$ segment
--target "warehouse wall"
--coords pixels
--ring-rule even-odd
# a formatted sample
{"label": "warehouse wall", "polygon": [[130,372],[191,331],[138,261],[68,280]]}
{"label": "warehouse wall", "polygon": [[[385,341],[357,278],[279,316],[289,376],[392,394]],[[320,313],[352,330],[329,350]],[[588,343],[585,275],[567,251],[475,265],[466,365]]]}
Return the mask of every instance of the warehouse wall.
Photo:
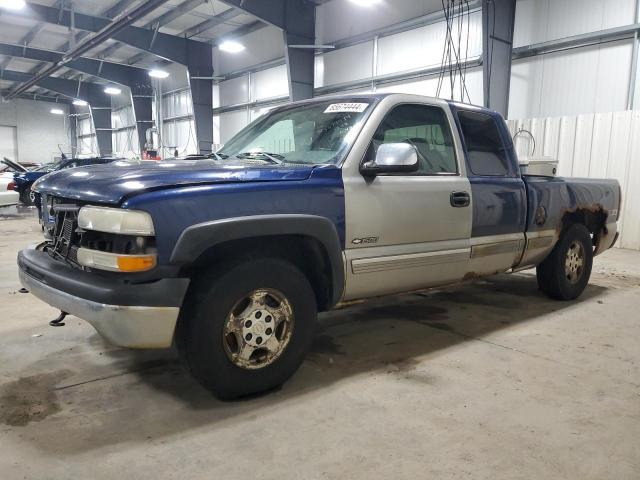
{"label": "warehouse wall", "polygon": [[[60,155],[58,145],[62,145],[65,151],[69,151],[70,140],[68,119],[67,114],[69,110],[67,105],[24,99],[18,99],[5,103],[0,103],[0,125],[16,127],[18,161],[44,163],[49,162]],[[54,106],[65,111],[65,115],[54,115],[49,112]]]}
{"label": "warehouse wall", "polygon": [[529,140],[528,135],[519,135],[516,140],[516,146],[520,159],[529,156],[544,156],[559,159],[558,174],[564,176],[601,178],[615,178],[620,182],[623,202],[621,210],[621,234],[617,246],[640,250],[640,191],[637,187],[640,183],[640,164],[637,160],[640,156],[640,110],[625,111],[519,120],[510,120],[508,124],[512,135],[522,128],[532,133],[535,140],[535,144]]}

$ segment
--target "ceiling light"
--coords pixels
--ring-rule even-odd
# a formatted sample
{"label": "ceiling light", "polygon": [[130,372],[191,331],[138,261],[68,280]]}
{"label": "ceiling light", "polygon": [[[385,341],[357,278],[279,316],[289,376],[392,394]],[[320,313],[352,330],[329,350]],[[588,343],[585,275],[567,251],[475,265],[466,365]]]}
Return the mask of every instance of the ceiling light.
{"label": "ceiling light", "polygon": [[148,72],[149,76],[153,78],[162,79],[169,77],[169,72],[163,70],[157,69],[153,69]]}
{"label": "ceiling light", "polygon": [[105,93],[111,95],[118,95],[122,93],[121,89],[114,87],[108,87],[104,89],[104,91]]}
{"label": "ceiling light", "polygon": [[0,0],[0,8],[11,10],[20,10],[24,8],[26,6],[25,1],[21,0]]}
{"label": "ceiling light", "polygon": [[368,7],[370,7],[378,4],[381,3],[381,0],[351,0],[351,2],[359,6]]}
{"label": "ceiling light", "polygon": [[218,48],[222,51],[228,52],[231,53],[238,53],[244,50],[245,50],[245,46],[238,42],[232,41],[225,41],[218,45]]}
{"label": "ceiling light", "polygon": [[73,105],[78,106],[87,106],[88,104],[88,102],[79,99],[75,99],[73,102]]}
{"label": "ceiling light", "polygon": [[50,113],[57,115],[64,115],[64,111],[62,109],[56,108],[52,108],[50,111]]}

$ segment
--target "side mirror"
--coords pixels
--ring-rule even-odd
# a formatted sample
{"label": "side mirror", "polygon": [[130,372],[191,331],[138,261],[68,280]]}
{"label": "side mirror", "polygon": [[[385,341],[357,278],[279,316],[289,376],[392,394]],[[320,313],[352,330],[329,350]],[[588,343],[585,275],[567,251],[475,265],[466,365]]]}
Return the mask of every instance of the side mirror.
{"label": "side mirror", "polygon": [[376,155],[375,160],[365,162],[360,166],[360,171],[363,176],[374,176],[385,173],[403,173],[414,172],[418,170],[418,157],[416,149],[413,145],[406,143],[387,143],[379,146]]}

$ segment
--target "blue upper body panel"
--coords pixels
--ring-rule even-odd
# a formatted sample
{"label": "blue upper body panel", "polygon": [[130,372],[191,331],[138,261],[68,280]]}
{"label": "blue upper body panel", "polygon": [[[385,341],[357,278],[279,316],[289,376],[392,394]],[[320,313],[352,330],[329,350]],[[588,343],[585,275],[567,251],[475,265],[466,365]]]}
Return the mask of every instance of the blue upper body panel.
{"label": "blue upper body panel", "polygon": [[458,130],[462,131],[458,115],[459,111],[472,111],[481,113],[493,118],[504,146],[508,165],[507,176],[474,175],[469,167],[469,162],[464,138],[461,134],[461,139],[465,152],[465,159],[469,181],[471,185],[473,202],[472,237],[478,237],[522,233],[525,229],[527,214],[527,198],[525,185],[520,175],[517,156],[504,119],[497,113],[488,109],[454,102],[449,102]]}
{"label": "blue upper body panel", "polygon": [[[160,263],[166,264],[181,233],[188,227],[201,223],[228,218],[261,215],[288,214],[300,214],[321,216],[333,221],[344,249],[345,219],[344,190],[340,168],[333,166],[309,168],[267,170],[260,172],[263,176],[263,181],[248,181],[237,183],[222,182],[188,186],[179,186],[142,193],[126,200],[123,207],[150,212],[154,220],[159,259]],[[268,176],[276,182],[264,180]]]}

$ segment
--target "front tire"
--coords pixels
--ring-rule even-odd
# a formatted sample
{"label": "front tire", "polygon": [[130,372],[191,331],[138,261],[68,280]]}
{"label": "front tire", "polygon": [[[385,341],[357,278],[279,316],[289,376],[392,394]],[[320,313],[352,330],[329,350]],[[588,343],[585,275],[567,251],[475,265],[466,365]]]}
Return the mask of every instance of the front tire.
{"label": "front tire", "polygon": [[551,298],[559,300],[573,300],[580,296],[588,284],[592,268],[593,256],[593,247],[591,237],[586,227],[581,224],[573,224],[563,231],[559,240],[550,254],[537,268],[537,280],[540,289]]}
{"label": "front tire", "polygon": [[315,331],[317,311],[315,294],[305,275],[291,263],[279,259],[263,258],[237,263],[197,277],[185,300],[177,330],[176,339],[181,358],[196,379],[221,399],[230,399],[272,389],[284,383],[298,369],[311,345]]}

